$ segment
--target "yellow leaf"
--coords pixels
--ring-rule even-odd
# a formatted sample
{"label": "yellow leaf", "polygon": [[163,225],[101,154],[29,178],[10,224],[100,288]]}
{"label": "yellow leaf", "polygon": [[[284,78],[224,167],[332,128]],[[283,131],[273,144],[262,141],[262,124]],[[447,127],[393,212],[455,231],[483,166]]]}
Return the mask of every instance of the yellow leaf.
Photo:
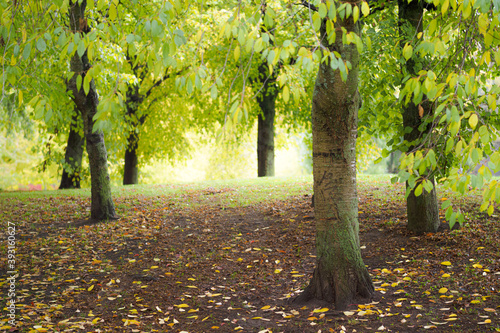
{"label": "yellow leaf", "polygon": [[361,5],[361,10],[364,16],[365,16],[369,15],[370,11],[368,3],[365,1],[363,1]]}
{"label": "yellow leaf", "polygon": [[92,319],[92,324],[95,325],[98,321],[99,320],[101,319],[98,317],[96,317],[93,321]]}
{"label": "yellow leaf", "polygon": [[478,118],[477,113],[476,115],[475,113],[471,115],[469,119],[469,124],[472,129],[476,129],[474,128],[476,127],[478,122]]}
{"label": "yellow leaf", "polygon": [[155,269],[159,268],[159,266],[151,266],[151,269]]}
{"label": "yellow leaf", "polygon": [[480,269],[484,267],[480,264],[474,264],[473,267],[475,268],[479,268]]}
{"label": "yellow leaf", "polygon": [[178,305],[173,305],[179,308],[185,308],[190,306],[186,304],[182,304]]}
{"label": "yellow leaf", "polygon": [[283,270],[281,269],[277,269],[273,272],[276,274],[278,274]]}
{"label": "yellow leaf", "polygon": [[100,260],[94,259],[92,262],[92,264],[99,264],[103,262]]}
{"label": "yellow leaf", "polygon": [[93,291],[94,286],[95,285],[91,285],[88,289],[89,293],[92,289]]}
{"label": "yellow leaf", "polygon": [[234,50],[234,57],[235,61],[239,61],[238,60],[240,56],[240,47],[241,46],[237,45]]}
{"label": "yellow leaf", "polygon": [[313,310],[313,313],[320,313],[329,311],[329,308],[320,308],[322,309],[317,309]]}
{"label": "yellow leaf", "polygon": [[448,289],[444,287],[440,289],[439,288],[439,293],[443,294],[447,292],[448,290]]}
{"label": "yellow leaf", "polygon": [[270,306],[268,305],[265,306],[260,309],[265,310],[270,308]]}
{"label": "yellow leaf", "polygon": [[451,262],[447,261],[443,261],[445,262],[441,262],[441,265],[450,266],[451,264]]}
{"label": "yellow leaf", "polygon": [[451,277],[449,276],[451,275],[446,273],[441,276],[444,278],[446,278]]}

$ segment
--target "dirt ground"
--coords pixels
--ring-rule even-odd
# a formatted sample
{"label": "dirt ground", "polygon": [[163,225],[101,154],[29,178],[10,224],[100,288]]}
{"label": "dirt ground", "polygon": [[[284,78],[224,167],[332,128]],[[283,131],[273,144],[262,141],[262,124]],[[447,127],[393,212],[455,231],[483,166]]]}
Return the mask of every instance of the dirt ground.
{"label": "dirt ground", "polygon": [[[10,327],[5,319],[0,331],[45,332],[372,332],[500,332],[500,261],[498,217],[469,213],[467,226],[459,230],[416,236],[406,231],[404,205],[384,198],[384,189],[375,188],[360,194],[360,235],[362,254],[376,289],[373,299],[350,305],[348,311],[338,312],[331,306],[320,305],[294,306],[290,302],[308,283],[315,265],[315,237],[314,214],[309,193],[286,200],[229,209],[215,204],[184,208],[157,198],[137,197],[120,198],[115,201],[124,207],[133,207],[120,220],[98,225],[75,226],[71,220],[72,211],[89,206],[89,198],[32,199],[29,206],[14,199],[4,202],[6,208],[13,210],[12,220],[20,226],[18,257],[20,274],[17,279],[17,327]],[[191,194],[193,200],[214,198],[223,192],[207,191]],[[0,272],[5,276],[7,269],[3,255]],[[7,282],[2,277],[2,294],[6,296]],[[475,211],[477,207],[465,203],[464,209]],[[22,217],[30,214],[29,224],[23,224]]]}

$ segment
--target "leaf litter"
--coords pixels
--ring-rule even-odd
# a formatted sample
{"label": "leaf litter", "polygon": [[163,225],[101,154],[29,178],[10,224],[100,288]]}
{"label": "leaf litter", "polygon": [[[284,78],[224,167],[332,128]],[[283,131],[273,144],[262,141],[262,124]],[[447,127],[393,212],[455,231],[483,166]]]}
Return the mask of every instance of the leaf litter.
{"label": "leaf litter", "polygon": [[[477,214],[477,204],[470,198],[464,200],[462,210],[469,213],[468,225],[463,229],[416,236],[406,231],[402,187],[385,183],[368,183],[360,188],[360,236],[364,261],[368,267],[376,290],[373,300],[366,304],[352,304],[347,311],[339,312],[332,306],[313,306],[293,307],[289,302],[309,283],[315,262],[315,241],[314,214],[309,193],[284,200],[268,200],[247,206],[227,207],[219,197],[238,195],[237,189],[217,188],[187,192],[182,195],[150,197],[140,195],[114,198],[121,215],[121,220],[89,226],[76,224],[75,212],[90,206],[89,198],[71,197],[18,199],[14,197],[0,198],[6,220],[16,223],[18,232],[17,329],[24,332],[149,332],[170,330],[187,332],[234,331],[263,332],[319,332],[438,331],[498,331],[500,258],[498,217]],[[0,331],[12,330],[5,319],[0,319]],[[0,260],[0,271],[7,272],[4,255]],[[3,290],[7,289],[6,279],[2,277],[0,284]]]}

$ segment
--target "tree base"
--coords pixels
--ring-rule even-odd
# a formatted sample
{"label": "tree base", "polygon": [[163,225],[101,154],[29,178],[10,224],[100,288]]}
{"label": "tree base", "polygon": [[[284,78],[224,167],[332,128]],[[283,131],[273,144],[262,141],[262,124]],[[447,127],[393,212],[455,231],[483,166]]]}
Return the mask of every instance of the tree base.
{"label": "tree base", "polygon": [[292,304],[299,305],[316,305],[324,307],[329,307],[333,304],[335,310],[342,311],[352,304],[365,303],[370,301],[374,292],[374,288],[367,270],[361,270],[356,274],[353,270],[346,272],[349,276],[345,276],[340,270],[335,272],[322,272],[319,265],[315,270],[309,285],[304,290],[302,293],[292,300]]}

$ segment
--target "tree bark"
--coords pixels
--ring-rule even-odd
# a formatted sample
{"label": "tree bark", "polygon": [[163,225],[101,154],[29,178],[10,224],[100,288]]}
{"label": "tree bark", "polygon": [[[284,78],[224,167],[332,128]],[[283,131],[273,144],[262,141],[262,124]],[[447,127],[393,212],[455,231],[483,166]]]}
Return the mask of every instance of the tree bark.
{"label": "tree bark", "polygon": [[70,128],[65,155],[65,161],[63,167],[63,171],[60,184],[59,189],[65,189],[80,188],[80,183],[81,179],[80,174],[85,140],[83,136],[80,135],[77,124],[79,119],[77,109],[75,114],[72,118],[72,122]]}
{"label": "tree bark", "polygon": [[278,91],[276,84],[276,77],[273,73],[270,77],[267,64],[263,63],[259,66],[259,82],[262,88],[260,94],[256,97],[261,111],[258,116],[258,140],[257,144],[258,166],[258,177],[275,176],[275,171],[274,137],[275,135],[274,128],[275,108],[275,104]]}
{"label": "tree bark", "polygon": [[[407,215],[408,223],[407,228],[414,233],[421,234],[427,232],[436,232],[440,224],[434,177],[431,173],[421,176],[430,180],[433,184],[433,188],[431,192],[424,190],[420,196],[415,196],[413,189],[407,197]],[[404,139],[410,143],[409,151],[413,150],[421,139],[430,133],[431,128],[429,125],[422,133],[418,128],[425,120],[425,116],[432,114],[432,107],[424,94],[421,105],[417,105],[411,101],[407,104],[402,106],[403,123],[403,127],[413,129],[408,134],[405,130]],[[416,33],[423,32],[423,5],[419,1],[413,0],[409,4],[407,0],[398,0],[399,20],[400,28],[401,46],[403,47],[408,37],[404,35],[403,29],[401,28],[404,23],[409,23]],[[414,58],[410,58],[404,66],[407,73],[413,76],[417,75],[416,63]],[[419,106],[423,109],[423,113],[419,110]]]}
{"label": "tree bark", "polygon": [[[309,285],[294,301],[301,303],[315,299],[334,303],[336,310],[343,310],[358,297],[369,298],[374,290],[368,271],[362,260],[359,241],[358,204],[356,185],[356,161],[357,115],[361,101],[358,89],[359,55],[355,45],[343,45],[341,28],[360,34],[359,23],[353,23],[352,18],[342,21],[338,16],[336,26],[337,33],[335,43],[326,47],[341,54],[342,60],[351,62],[352,68],[348,74],[346,82],[342,81],[339,69],[333,70],[328,62],[321,62],[314,89],[312,111],[314,196],[314,205],[317,237],[316,241],[317,257],[316,267]],[[322,27],[322,40],[326,43],[324,27]]]}
{"label": "tree bark", "polygon": [[[107,152],[102,131],[93,131],[94,123],[93,117],[97,112],[97,107],[99,102],[94,81],[91,79],[89,92],[86,95],[83,87],[77,87],[77,76],[81,74],[83,83],[86,72],[91,68],[86,50],[82,57],[75,53],[71,60],[70,67],[75,74],[68,82],[68,89],[73,92],[73,98],[82,116],[84,125],[84,131],[91,175],[91,219],[99,221],[112,219],[116,218],[114,204],[112,199],[110,181],[107,162]],[[86,0],[84,0],[80,3],[77,1],[70,1],[70,27],[73,32],[84,34],[89,32],[85,16]]]}

